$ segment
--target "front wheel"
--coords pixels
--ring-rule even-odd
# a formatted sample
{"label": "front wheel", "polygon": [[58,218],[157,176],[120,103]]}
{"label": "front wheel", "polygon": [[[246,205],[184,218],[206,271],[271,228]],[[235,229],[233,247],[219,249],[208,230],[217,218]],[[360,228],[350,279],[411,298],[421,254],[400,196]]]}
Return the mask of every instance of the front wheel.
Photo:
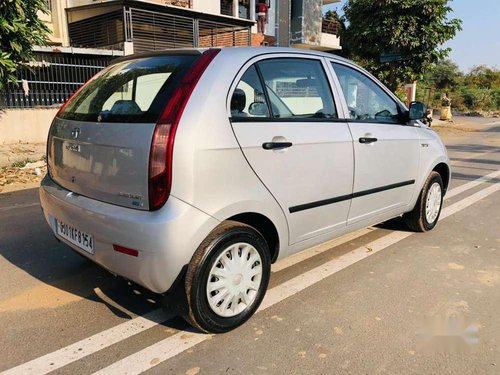
{"label": "front wheel", "polygon": [[244,323],[253,315],[259,306],[265,294],[269,282],[271,261],[267,244],[265,240],[259,232],[250,226],[236,222],[228,221],[223,223],[208,236],[196,251],[189,265],[185,283],[189,309],[189,314],[185,318],[193,325],[204,331],[214,333],[221,333],[229,331]]}
{"label": "front wheel", "polygon": [[442,179],[440,174],[434,171],[429,176],[426,181],[413,210],[403,216],[406,223],[411,230],[418,232],[425,232],[433,229],[436,225],[441,212],[444,192]]}

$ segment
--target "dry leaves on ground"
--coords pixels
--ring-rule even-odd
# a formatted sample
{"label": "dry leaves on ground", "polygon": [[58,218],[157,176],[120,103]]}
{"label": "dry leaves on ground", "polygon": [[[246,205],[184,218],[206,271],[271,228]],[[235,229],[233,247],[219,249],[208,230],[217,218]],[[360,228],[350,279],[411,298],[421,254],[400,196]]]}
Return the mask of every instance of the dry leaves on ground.
{"label": "dry leaves on ground", "polygon": [[39,171],[38,176],[34,168],[29,168],[23,169],[20,167],[4,167],[0,168],[0,192],[4,191],[7,188],[14,185],[20,185],[39,182],[42,180],[47,171],[46,165],[38,167]]}

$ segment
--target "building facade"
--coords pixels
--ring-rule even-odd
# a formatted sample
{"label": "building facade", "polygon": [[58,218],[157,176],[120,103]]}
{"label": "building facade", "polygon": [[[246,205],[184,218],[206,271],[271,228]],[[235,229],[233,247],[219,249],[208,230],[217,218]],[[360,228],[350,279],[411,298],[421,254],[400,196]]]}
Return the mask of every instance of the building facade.
{"label": "building facade", "polygon": [[[154,48],[201,47],[263,45],[292,46],[325,50],[334,50],[341,49],[337,22],[323,20],[322,7],[341,0],[147,0],[108,0],[97,3],[92,0],[66,0],[68,5],[66,9],[67,16],[67,32],[60,32],[68,35],[68,43],[77,46],[107,47],[124,43],[137,43],[141,46],[125,47],[126,51],[137,51]],[[256,17],[256,7],[260,1],[265,2],[268,7],[267,21],[264,34],[257,34]],[[98,26],[89,30],[87,25]]]}
{"label": "building facade", "polygon": [[[0,107],[14,108],[59,106],[88,79],[107,65],[115,57],[133,53],[171,48],[250,46],[290,46],[333,51],[341,48],[337,23],[323,19],[322,6],[341,0],[99,0],[46,0],[49,8],[49,14],[39,14],[51,30],[48,47],[35,47],[35,60],[18,69],[18,85],[8,85],[5,91],[0,94]],[[264,34],[257,33],[256,18],[257,3],[263,1],[268,5],[267,21]]]}

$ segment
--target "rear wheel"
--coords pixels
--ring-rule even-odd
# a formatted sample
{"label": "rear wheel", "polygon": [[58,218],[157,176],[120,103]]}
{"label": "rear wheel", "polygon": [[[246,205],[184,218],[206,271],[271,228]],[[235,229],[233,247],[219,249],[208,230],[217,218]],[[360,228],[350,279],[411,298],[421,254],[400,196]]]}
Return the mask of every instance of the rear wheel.
{"label": "rear wheel", "polygon": [[403,217],[406,223],[411,230],[419,232],[425,232],[433,229],[436,225],[439,218],[442,207],[444,189],[442,179],[440,174],[434,171],[429,176],[424,185],[414,208],[411,212],[405,214]]}
{"label": "rear wheel", "polygon": [[192,324],[204,331],[214,333],[226,332],[235,328],[242,324],[252,316],[260,304],[264,296],[268,285],[270,274],[270,256],[266,241],[258,231],[251,227],[237,222],[227,221],[214,230],[204,241],[196,251],[189,265],[185,283],[189,309],[189,313],[185,318]]}

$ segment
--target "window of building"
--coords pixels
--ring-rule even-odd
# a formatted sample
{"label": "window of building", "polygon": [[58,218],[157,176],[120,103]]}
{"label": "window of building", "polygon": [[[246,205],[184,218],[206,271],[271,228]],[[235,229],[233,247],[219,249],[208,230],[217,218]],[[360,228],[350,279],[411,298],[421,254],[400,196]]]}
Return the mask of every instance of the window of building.
{"label": "window of building", "polygon": [[221,12],[222,15],[231,16],[233,16],[233,0],[221,0],[220,4]]}
{"label": "window of building", "polygon": [[238,16],[239,18],[250,19],[250,0],[239,0],[239,4],[238,9],[239,14]]}

